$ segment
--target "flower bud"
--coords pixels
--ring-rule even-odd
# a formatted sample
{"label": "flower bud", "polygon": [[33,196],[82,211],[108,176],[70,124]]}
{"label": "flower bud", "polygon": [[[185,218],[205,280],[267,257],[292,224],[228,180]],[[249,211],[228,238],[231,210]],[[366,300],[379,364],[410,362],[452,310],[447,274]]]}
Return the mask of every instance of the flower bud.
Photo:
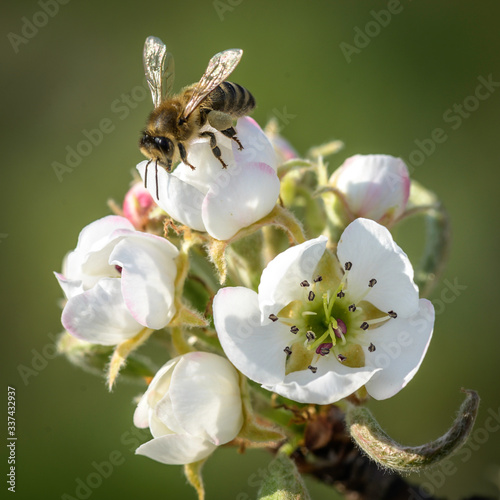
{"label": "flower bud", "polygon": [[140,446],[135,452],[166,464],[188,464],[204,459],[214,451],[216,447],[232,440],[238,435],[243,423],[242,403],[239,385],[239,375],[232,365],[223,357],[208,352],[192,352],[168,361],[156,374],[139,403],[134,415],[134,424],[140,428],[149,427],[153,436],[152,440]]}
{"label": "flower bud", "polygon": [[330,186],[336,189],[344,198],[345,204],[351,218],[363,217],[374,220],[384,225],[389,225],[397,219],[405,210],[409,195],[410,187],[410,180],[408,170],[405,164],[401,159],[386,155],[356,155],[347,159],[332,175],[329,180]]}
{"label": "flower bud", "polygon": [[136,229],[143,229],[147,224],[149,211],[156,205],[152,197],[148,191],[144,186],[142,182],[136,182],[129,190],[126,194],[123,203],[123,215],[133,224]]}

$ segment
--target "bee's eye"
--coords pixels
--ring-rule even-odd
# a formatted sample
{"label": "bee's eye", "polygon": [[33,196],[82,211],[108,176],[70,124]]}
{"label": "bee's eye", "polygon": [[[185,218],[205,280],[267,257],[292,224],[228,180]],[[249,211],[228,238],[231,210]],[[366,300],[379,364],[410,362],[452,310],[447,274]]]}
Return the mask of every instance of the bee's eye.
{"label": "bee's eye", "polygon": [[167,155],[172,152],[173,146],[173,144],[171,140],[165,137],[155,137],[154,140],[157,146],[163,153]]}

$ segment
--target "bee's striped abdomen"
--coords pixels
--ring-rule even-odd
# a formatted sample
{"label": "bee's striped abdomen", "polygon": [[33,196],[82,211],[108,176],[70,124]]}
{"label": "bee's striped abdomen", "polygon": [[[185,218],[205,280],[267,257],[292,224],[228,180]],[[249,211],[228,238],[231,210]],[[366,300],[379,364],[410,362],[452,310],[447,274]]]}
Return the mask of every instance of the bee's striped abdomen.
{"label": "bee's striped abdomen", "polygon": [[211,92],[209,98],[209,105],[211,109],[224,112],[236,117],[240,117],[249,114],[255,107],[255,100],[252,94],[246,89],[238,84],[225,81],[222,83]]}

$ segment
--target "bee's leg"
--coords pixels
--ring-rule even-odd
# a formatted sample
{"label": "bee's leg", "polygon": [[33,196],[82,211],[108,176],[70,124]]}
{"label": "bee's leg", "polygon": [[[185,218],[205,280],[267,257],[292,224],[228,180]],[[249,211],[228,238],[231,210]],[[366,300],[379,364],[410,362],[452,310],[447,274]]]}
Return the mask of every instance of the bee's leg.
{"label": "bee's leg", "polygon": [[187,153],[184,145],[180,142],[178,142],[178,147],[181,158],[181,160],[193,170],[196,168],[187,161]]}
{"label": "bee's leg", "polygon": [[234,127],[231,127],[224,130],[221,130],[221,133],[227,137],[235,141],[237,144],[240,151],[245,148],[243,148],[243,146],[239,140],[236,136],[236,131]]}
{"label": "bee's leg", "polygon": [[209,137],[210,139],[210,146],[215,157],[221,162],[222,166],[222,168],[227,168],[227,165],[223,160],[221,156],[221,152],[219,147],[217,145],[215,134],[212,132],[205,131],[207,132],[201,132],[200,137]]}

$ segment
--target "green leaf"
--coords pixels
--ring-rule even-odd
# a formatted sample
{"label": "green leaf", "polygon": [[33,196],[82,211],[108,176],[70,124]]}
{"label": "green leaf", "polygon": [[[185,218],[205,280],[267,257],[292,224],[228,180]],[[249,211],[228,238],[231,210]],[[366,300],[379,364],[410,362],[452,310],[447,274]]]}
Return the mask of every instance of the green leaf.
{"label": "green leaf", "polygon": [[284,454],[278,454],[269,464],[264,478],[257,496],[257,500],[310,500],[310,496],[302,478],[292,460]]}

